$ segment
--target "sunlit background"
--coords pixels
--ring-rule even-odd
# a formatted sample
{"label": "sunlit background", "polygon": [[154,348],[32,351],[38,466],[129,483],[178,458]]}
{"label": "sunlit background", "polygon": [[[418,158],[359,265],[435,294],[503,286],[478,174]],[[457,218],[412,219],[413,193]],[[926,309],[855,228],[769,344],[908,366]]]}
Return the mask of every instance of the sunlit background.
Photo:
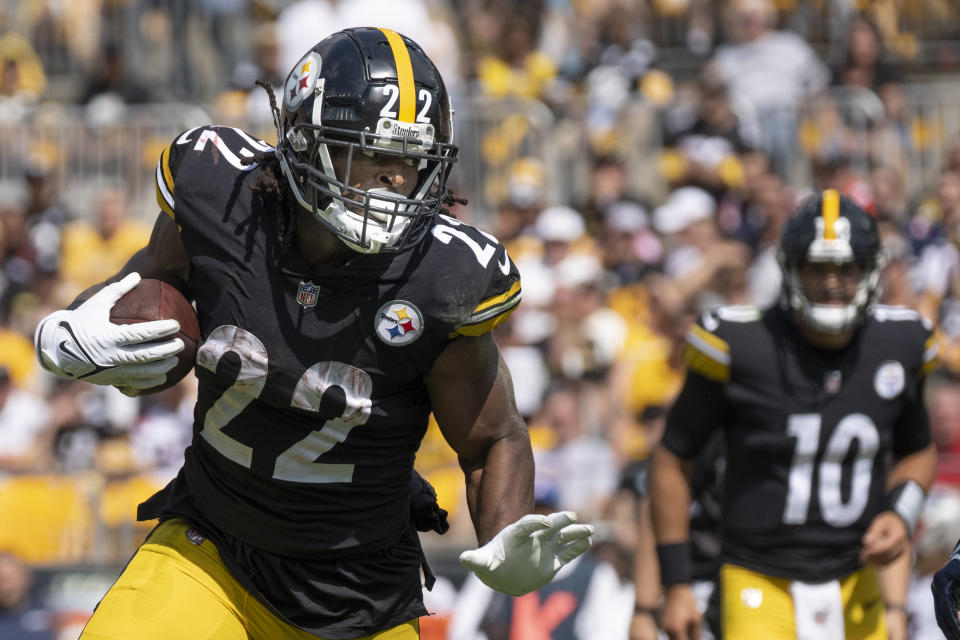
{"label": "sunlit background", "polygon": [[[664,415],[682,381],[685,327],[701,310],[721,304],[774,304],[781,288],[773,250],[786,215],[812,189],[836,187],[878,218],[891,261],[884,275],[884,302],[917,307],[939,326],[943,357],[928,386],[931,420],[941,459],[937,489],[918,539],[917,594],[960,533],[960,82],[960,6],[951,0],[306,0],[0,0],[0,593],[28,593],[13,603],[0,597],[0,638],[76,638],[91,609],[152,525],[135,522],[136,505],[175,474],[190,438],[195,379],[152,397],[131,400],[112,389],[56,380],[38,370],[31,340],[37,320],[113,273],[146,241],[157,212],[153,175],[160,150],[182,131],[207,122],[235,126],[273,143],[276,135],[261,79],[281,88],[287,71],[316,41],[344,26],[392,27],[419,42],[438,65],[452,95],[460,157],[451,184],[469,203],[453,213],[502,239],[523,275],[524,303],[496,336],[512,370],[520,409],[529,422],[537,460],[537,504],[548,510],[573,509],[599,529],[594,559],[616,578],[603,607],[611,639],[625,638],[633,602],[633,554],[642,524],[644,461],[659,437]],[[455,555],[475,542],[456,459],[433,425],[417,459],[417,467],[435,486],[452,525],[448,535],[423,537],[440,582],[429,598],[423,638],[476,640],[493,634],[486,602],[460,590],[465,574]],[[920,639],[933,617],[920,599],[910,629]],[[479,612],[471,623],[453,612]]]}

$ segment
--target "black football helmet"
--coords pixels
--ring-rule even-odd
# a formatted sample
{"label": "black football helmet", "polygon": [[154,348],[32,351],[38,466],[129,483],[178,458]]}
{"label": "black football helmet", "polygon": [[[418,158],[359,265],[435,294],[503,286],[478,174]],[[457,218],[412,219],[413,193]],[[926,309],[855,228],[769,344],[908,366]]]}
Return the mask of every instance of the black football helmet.
{"label": "black football helmet", "polygon": [[[298,62],[286,79],[279,117],[277,155],[297,202],[355,251],[366,253],[397,250],[424,231],[424,219],[439,212],[448,193],[446,183],[458,150],[452,143],[452,112],[447,92],[438,70],[419,45],[394,31],[377,28],[352,28],[337,32],[318,43]],[[379,187],[367,190],[349,187],[352,161],[357,154],[397,156],[418,167],[417,183],[408,198]],[[336,176],[330,152],[346,154],[345,175]]]}
{"label": "black football helmet", "polygon": [[[778,260],[783,276],[783,304],[791,310],[797,319],[813,331],[828,334],[842,333],[860,324],[866,316],[867,310],[879,295],[881,271],[885,263],[884,254],[875,220],[855,203],[831,188],[804,200],[785,225],[778,254]],[[809,300],[801,285],[799,270],[802,264],[811,262],[841,264],[854,262],[862,266],[864,274],[851,301],[844,305],[815,304]]]}

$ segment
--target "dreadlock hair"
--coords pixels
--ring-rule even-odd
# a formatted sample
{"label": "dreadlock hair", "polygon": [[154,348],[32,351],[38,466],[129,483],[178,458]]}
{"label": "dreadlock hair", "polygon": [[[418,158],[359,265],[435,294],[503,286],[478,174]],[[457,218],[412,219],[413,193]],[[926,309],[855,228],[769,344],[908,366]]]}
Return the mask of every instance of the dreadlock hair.
{"label": "dreadlock hair", "polygon": [[[448,191],[442,202],[447,207],[452,207],[459,204],[464,206],[468,204],[468,200],[465,198],[458,197],[452,189],[448,189]],[[450,215],[450,211],[446,209],[442,212],[445,214]]]}
{"label": "dreadlock hair", "polygon": [[[272,195],[276,198],[276,223],[278,240],[282,246],[290,246],[294,236],[296,216],[293,208],[290,204],[288,189],[278,177],[282,175],[280,164],[275,151],[258,151],[251,156],[240,159],[243,165],[259,164],[256,181],[251,185],[251,189],[258,191],[265,197]],[[256,85],[264,89],[268,96],[272,114],[274,118],[279,142],[279,112],[273,87],[271,83],[265,81],[257,80]]]}

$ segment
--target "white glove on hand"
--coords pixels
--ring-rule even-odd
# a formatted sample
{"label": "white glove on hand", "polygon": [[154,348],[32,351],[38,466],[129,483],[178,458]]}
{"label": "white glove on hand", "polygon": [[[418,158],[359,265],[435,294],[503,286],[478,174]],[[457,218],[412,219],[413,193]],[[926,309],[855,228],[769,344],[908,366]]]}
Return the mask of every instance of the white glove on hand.
{"label": "white glove on hand", "polygon": [[179,338],[148,344],[143,343],[173,335],[179,331],[179,323],[172,319],[121,325],[110,322],[110,310],[121,297],[136,287],[141,279],[139,273],[131,273],[118,282],[106,286],[74,310],[55,311],[38,324],[34,338],[41,364],[44,368],[58,376],[82,380],[96,384],[120,386],[132,389],[146,389],[164,383],[167,372],[177,365],[176,355],[185,347]]}
{"label": "white glove on hand", "polygon": [[576,514],[569,511],[553,513],[548,516],[529,514],[504,528],[491,541],[479,548],[463,552],[459,557],[461,563],[476,574],[482,582],[493,589],[511,596],[520,596],[540,588],[549,583],[558,570],[592,546],[590,537],[594,532],[592,525],[576,525]]}

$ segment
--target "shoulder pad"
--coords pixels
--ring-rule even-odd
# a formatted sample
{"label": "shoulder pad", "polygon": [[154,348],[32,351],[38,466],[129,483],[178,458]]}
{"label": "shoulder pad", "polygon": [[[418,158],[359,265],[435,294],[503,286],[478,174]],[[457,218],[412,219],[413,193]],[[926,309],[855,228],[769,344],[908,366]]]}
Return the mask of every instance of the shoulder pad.
{"label": "shoulder pad", "polygon": [[[452,250],[444,259],[447,268],[455,268],[463,275],[466,288],[462,293],[469,297],[466,305],[459,314],[458,325],[451,335],[481,335],[490,331],[507,319],[520,302],[522,291],[519,271],[508,255],[506,250],[494,236],[446,215],[439,215],[430,230],[431,236]],[[457,267],[464,264],[462,271]]]}
{"label": "shoulder pad", "polygon": [[163,149],[155,171],[156,196],[160,208],[176,221],[175,204],[176,178],[185,165],[191,165],[191,170],[203,170],[205,161],[213,159],[213,154],[204,154],[208,146],[216,149],[217,156],[239,171],[249,171],[258,165],[254,163],[244,164],[244,159],[252,158],[255,154],[272,151],[273,147],[264,142],[253,137],[237,128],[218,126],[204,126],[190,129],[182,133]]}
{"label": "shoulder pad", "polygon": [[923,315],[911,308],[904,306],[882,305],[875,305],[871,310],[871,316],[879,322],[904,322],[906,321],[919,322],[929,331],[933,331],[933,327],[930,321]]}
{"label": "shoulder pad", "polygon": [[[939,350],[939,335],[934,329],[932,324],[927,317],[913,309],[905,306],[875,305],[870,312],[870,317],[877,322],[891,325],[891,330],[895,327],[904,327],[896,330],[908,332],[895,341],[918,345],[920,335],[923,339],[923,352],[920,365],[921,376],[936,367]],[[911,335],[917,338],[909,338]]]}
{"label": "shoulder pad", "polygon": [[720,324],[717,312],[705,312],[697,322],[691,325],[687,335],[687,343],[685,351],[685,360],[689,369],[711,379],[723,382],[729,381],[731,361],[729,343],[715,333]]}

